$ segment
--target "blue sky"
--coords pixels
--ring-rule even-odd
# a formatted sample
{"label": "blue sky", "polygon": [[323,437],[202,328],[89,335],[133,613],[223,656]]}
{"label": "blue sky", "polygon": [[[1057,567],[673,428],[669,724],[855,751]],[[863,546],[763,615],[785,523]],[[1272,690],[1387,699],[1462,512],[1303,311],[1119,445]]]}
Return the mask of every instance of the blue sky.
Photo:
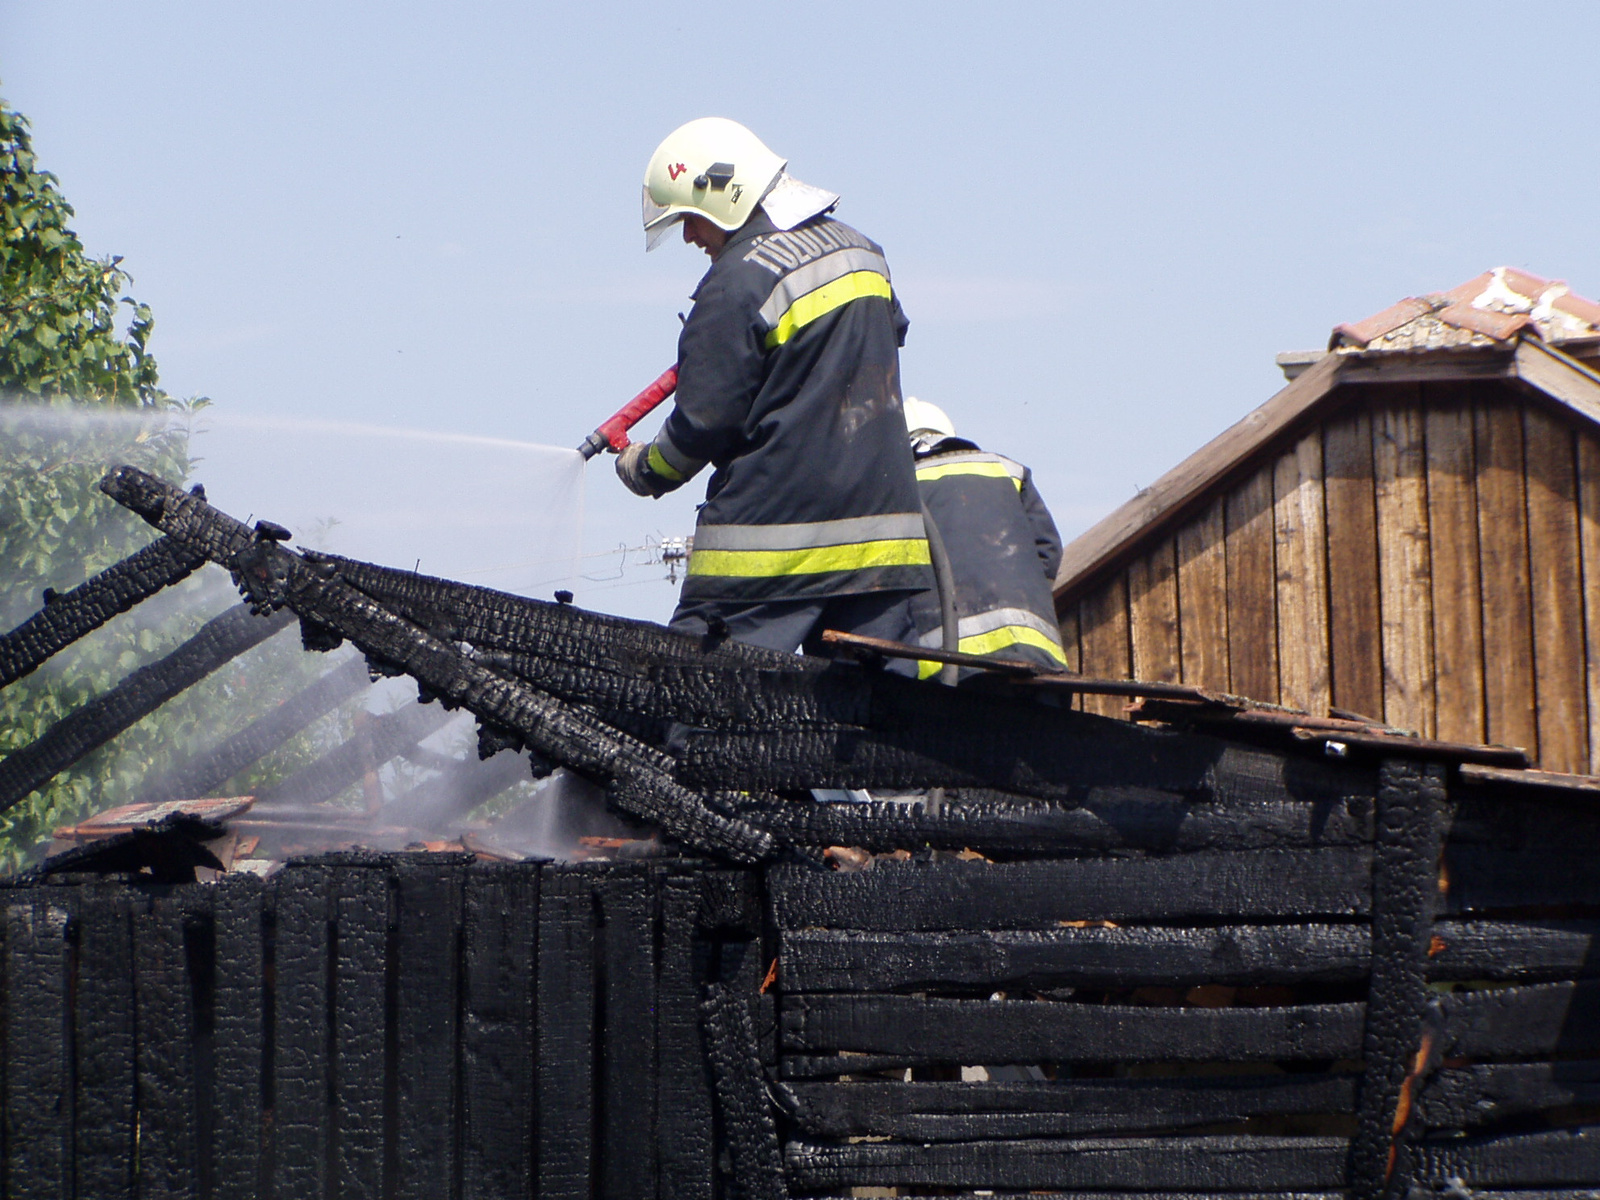
{"label": "blue sky", "polygon": [[[1600,159],[1590,122],[1600,4],[1519,12],[1500,4],[821,4],[732,8],[621,5],[0,2],[0,93],[33,121],[37,148],[77,209],[79,231],[93,253],[120,253],[157,314],[155,349],[168,388],[248,417],[376,423],[569,446],[673,361],[679,313],[706,260],[676,243],[646,257],[639,232],[638,177],[659,138],[685,119],[719,114],[754,127],[801,178],[844,193],[839,214],[885,245],[913,329],[902,362],[907,390],[942,405],[987,447],[1027,461],[1070,537],[1282,386],[1273,354],[1323,344],[1332,326],[1506,263],[1600,296]],[[604,462],[586,480],[585,549],[690,532],[700,485],[656,504],[623,493]],[[657,568],[629,568],[618,577],[574,581],[580,604],[664,619],[676,594]],[[283,467],[298,493],[315,492],[287,453]],[[589,559],[589,574],[618,576],[614,558]]]}

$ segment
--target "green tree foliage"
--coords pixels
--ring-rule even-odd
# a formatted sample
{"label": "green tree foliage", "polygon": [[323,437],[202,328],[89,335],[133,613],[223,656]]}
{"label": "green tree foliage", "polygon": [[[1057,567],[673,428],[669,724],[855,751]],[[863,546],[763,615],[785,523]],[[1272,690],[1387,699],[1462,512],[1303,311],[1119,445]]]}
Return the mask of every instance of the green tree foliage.
{"label": "green tree foliage", "polygon": [[[10,629],[38,609],[44,587],[65,591],[154,539],[154,530],[98,493],[96,485],[109,462],[130,462],[174,480],[187,476],[189,420],[208,400],[177,401],[160,388],[156,363],[147,350],[154,322],[149,307],[121,294],[131,280],[116,258],[92,258],[68,224],[74,215],[54,176],[38,168],[26,119],[0,101],[0,556],[0,628]],[[136,795],[138,781],[197,739],[209,742],[299,686],[320,666],[278,637],[171,703],[0,817],[0,868],[14,866],[59,824]],[[0,693],[0,756],[30,743],[56,720],[120,680],[128,671],[168,653],[206,619],[234,600],[220,571],[211,568],[122,617]],[[285,770],[307,757],[310,747],[281,761]]]}

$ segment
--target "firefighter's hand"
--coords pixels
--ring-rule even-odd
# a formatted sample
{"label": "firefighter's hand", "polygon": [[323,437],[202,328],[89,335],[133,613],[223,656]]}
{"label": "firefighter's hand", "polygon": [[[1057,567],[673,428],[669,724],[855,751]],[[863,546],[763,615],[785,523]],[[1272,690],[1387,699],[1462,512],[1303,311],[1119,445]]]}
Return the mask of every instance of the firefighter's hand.
{"label": "firefighter's hand", "polygon": [[649,443],[632,443],[619,454],[616,465],[617,475],[629,490],[640,496],[658,498],[676,486],[650,469],[648,462]]}

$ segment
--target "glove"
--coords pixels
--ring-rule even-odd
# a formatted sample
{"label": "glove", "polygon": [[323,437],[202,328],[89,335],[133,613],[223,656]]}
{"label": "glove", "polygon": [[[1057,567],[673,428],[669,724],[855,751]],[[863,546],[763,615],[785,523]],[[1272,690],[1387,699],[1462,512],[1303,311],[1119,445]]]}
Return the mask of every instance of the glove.
{"label": "glove", "polygon": [[632,443],[619,454],[616,465],[617,474],[626,487],[636,495],[653,498],[658,498],[674,488],[675,484],[655,473],[648,465],[649,443]]}

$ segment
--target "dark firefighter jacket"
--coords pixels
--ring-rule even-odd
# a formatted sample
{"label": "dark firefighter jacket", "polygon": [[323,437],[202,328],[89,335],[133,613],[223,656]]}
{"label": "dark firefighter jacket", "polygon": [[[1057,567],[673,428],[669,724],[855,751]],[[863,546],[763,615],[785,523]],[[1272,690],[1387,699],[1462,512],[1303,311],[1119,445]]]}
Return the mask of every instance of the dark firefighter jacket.
{"label": "dark firefighter jacket", "polygon": [[651,446],[647,461],[652,472],[677,485],[709,463],[716,465],[701,508],[682,596],[683,601],[808,599],[894,589],[919,590],[933,586],[930,562],[901,406],[897,355],[908,324],[894,296],[882,249],[853,229],[825,215],[779,232],[761,211],[732,235],[699,286],[680,338],[675,408]]}
{"label": "dark firefighter jacket", "polygon": [[[945,545],[956,582],[958,649],[964,653],[1024,660],[1055,668],[1066,667],[1051,590],[1063,551],[1056,525],[1035,489],[1027,467],[958,438],[944,438],[916,457],[916,475],[923,499]],[[919,597],[915,604],[920,644],[934,648],[942,646],[942,627],[936,593]],[[937,673],[941,664],[922,662],[918,673],[925,678]]]}

